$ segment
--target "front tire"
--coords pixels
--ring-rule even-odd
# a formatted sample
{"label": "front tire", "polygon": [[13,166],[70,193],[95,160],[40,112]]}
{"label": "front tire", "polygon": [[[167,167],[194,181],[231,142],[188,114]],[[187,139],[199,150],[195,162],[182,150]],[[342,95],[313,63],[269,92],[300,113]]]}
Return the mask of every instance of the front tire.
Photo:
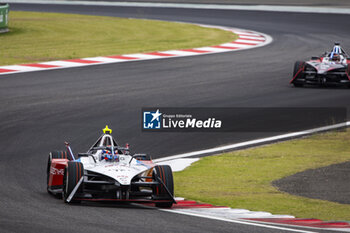
{"label": "front tire", "polygon": [[173,204],[174,188],[173,176],[171,167],[168,165],[159,165],[154,167],[153,172],[153,179],[157,180],[156,176],[164,183],[169,192],[170,192],[171,196],[169,196],[169,194],[165,188],[163,184],[156,185],[153,189],[153,195],[156,200],[164,200],[164,202],[160,202],[156,203],[156,207],[166,208],[170,208]]}
{"label": "front tire", "polygon": [[49,189],[50,170],[51,168],[52,159],[68,159],[68,153],[65,151],[53,151],[49,153],[47,165],[47,189],[48,193],[52,194]]}
{"label": "front tire", "polygon": [[[84,168],[82,163],[80,162],[69,161],[66,168],[65,169],[63,180],[63,198],[64,202],[68,203],[69,202],[67,200],[70,195],[84,174]],[[76,192],[77,193],[78,193],[82,191],[82,183]],[[72,199],[69,203],[78,203],[81,201],[79,201]]]}
{"label": "front tire", "polygon": [[[346,69],[346,74],[349,80],[350,80],[350,64],[347,64]],[[346,86],[349,90],[350,88],[350,84],[347,84]],[[348,59],[347,60],[348,63],[350,60]]]}
{"label": "front tire", "polygon": [[305,64],[305,62],[301,61],[296,61],[294,65],[293,76],[293,80],[292,82],[295,87],[303,87],[303,83],[298,82],[298,80],[301,76],[302,78],[302,72],[300,72],[301,68],[302,70]]}

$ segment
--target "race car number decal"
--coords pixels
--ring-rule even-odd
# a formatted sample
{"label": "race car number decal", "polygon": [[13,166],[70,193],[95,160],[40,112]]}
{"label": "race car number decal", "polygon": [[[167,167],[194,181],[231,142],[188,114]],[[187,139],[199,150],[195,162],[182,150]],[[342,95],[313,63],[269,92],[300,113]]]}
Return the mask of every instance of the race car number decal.
{"label": "race car number decal", "polygon": [[52,167],[50,169],[50,173],[54,175],[64,175],[64,169],[59,169]]}

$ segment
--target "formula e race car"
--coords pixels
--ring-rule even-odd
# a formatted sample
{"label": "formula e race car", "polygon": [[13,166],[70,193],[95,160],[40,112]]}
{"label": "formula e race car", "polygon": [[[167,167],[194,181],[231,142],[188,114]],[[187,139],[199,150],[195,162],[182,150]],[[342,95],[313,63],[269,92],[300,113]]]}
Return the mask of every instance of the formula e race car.
{"label": "formula e race car", "polygon": [[51,194],[58,196],[62,196],[66,203],[75,203],[83,201],[104,201],[127,202],[149,202],[154,203],[158,207],[170,207],[175,203],[174,194],[173,177],[171,167],[167,165],[157,165],[153,163],[150,156],[145,154],[138,154],[130,155],[129,146],[120,147],[110,133],[113,131],[106,126],[102,134],[86,153],[81,153],[74,155],[69,145],[66,141],[66,151],[54,151],[49,153],[47,168],[47,191]]}
{"label": "formula e race car", "polygon": [[313,57],[308,61],[297,61],[294,66],[293,79],[289,82],[296,87],[301,87],[305,84],[328,85],[326,84],[336,85],[341,84],[350,87],[350,58],[341,47],[339,43],[335,43],[332,51],[324,53],[321,57]]}

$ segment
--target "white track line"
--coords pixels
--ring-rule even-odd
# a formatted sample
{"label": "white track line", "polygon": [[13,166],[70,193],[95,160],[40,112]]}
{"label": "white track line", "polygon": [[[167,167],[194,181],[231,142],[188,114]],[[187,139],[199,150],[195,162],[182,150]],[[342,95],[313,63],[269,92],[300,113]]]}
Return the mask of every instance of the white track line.
{"label": "white track line", "polygon": [[169,8],[201,9],[229,10],[263,11],[278,12],[291,12],[304,13],[343,14],[350,14],[350,8],[339,8],[323,7],[301,6],[289,6],[267,5],[228,5],[206,4],[197,4],[175,3],[156,3],[146,2],[142,3],[138,2],[115,2],[93,1],[73,1],[51,0],[8,0],[4,2],[11,3],[17,3],[48,4],[71,5],[81,5],[104,6],[114,6],[137,7],[146,7]]}
{"label": "white track line", "polygon": [[209,216],[201,214],[193,213],[187,213],[175,210],[161,209],[159,209],[159,210],[168,212],[192,216],[205,218],[210,219],[223,221],[241,224],[255,226],[260,227],[273,229],[280,230],[295,232],[310,233],[314,233],[314,231],[310,231],[295,229],[283,227],[275,226],[271,225],[267,225],[259,223],[250,222],[242,220],[235,220],[218,217],[213,216]]}
{"label": "white track line", "polygon": [[241,37],[234,42],[250,43],[253,44],[257,44],[262,43],[260,41],[246,40],[243,38]]}
{"label": "white track line", "polygon": [[16,70],[21,71],[35,71],[42,70],[41,68],[33,67],[26,66],[16,65],[9,65],[7,66],[1,66],[2,69]]}
{"label": "white track line", "polygon": [[127,56],[133,57],[139,59],[145,59],[143,60],[151,59],[162,58],[162,57],[154,55],[145,54],[139,53],[135,53],[137,54],[127,54]]}
{"label": "white track line", "polygon": [[188,167],[193,163],[199,160],[199,158],[183,158],[179,159],[168,161],[157,163],[159,165],[169,165],[174,173],[175,172],[181,171]]}
{"label": "white track line", "polygon": [[265,38],[261,36],[257,37],[258,36],[244,35],[240,34],[240,32],[237,32],[237,34],[238,34],[240,38],[249,40],[253,41],[254,40],[258,42],[266,40],[265,39]]}
{"label": "white track line", "polygon": [[[332,231],[350,232],[350,229],[348,228],[324,228],[308,226],[300,225],[295,225],[282,223],[270,222],[264,222],[264,224],[279,226],[299,227],[309,229],[315,230]],[[245,220],[245,221],[257,223],[261,223],[260,221],[252,220]]]}
{"label": "white track line", "polygon": [[220,152],[224,151],[231,150],[243,147],[252,146],[259,144],[266,143],[270,143],[275,141],[288,139],[291,138],[304,136],[324,131],[332,130],[350,126],[350,121],[333,125],[316,128],[297,132],[284,134],[275,136],[269,137],[243,142],[233,144],[214,148],[196,151],[180,154],[166,157],[153,160],[156,162],[160,162],[165,161],[182,158],[201,155],[206,154]]}
{"label": "white track line", "polygon": [[113,63],[117,60],[119,59],[110,58],[106,57],[92,57],[90,58],[84,58],[81,60],[92,60],[101,62],[106,63]]}

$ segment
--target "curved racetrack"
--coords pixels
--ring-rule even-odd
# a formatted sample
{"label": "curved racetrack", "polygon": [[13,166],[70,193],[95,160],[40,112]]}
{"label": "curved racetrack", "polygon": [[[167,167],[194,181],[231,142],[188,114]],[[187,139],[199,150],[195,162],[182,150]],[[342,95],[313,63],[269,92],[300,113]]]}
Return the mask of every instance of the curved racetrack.
{"label": "curved racetrack", "polygon": [[334,41],[340,41],[345,49],[350,47],[350,15],[340,15],[285,13],[151,8],[21,5],[11,4],[12,10],[32,10],[171,20],[246,28],[269,34],[275,39],[269,46],[250,50],[201,56],[104,65],[67,69],[6,75],[0,77],[0,132],[1,150],[0,175],[1,191],[0,226],[1,232],[195,232],[274,232],[269,229],[186,216],[127,205],[123,206],[87,205],[79,206],[67,205],[45,193],[45,170],[48,151],[61,149],[65,140],[70,141],[75,151],[85,151],[100,133],[100,129],[106,124],[110,125],[120,143],[130,142],[134,152],[147,152],[155,158],[272,135],[272,133],[207,133],[203,134],[187,133],[141,133],[140,126],[141,107],[152,106],[175,107],[313,107],[350,106],[350,90],[341,88],[294,88],[289,85],[293,63],[297,60],[320,54],[331,47]]}
{"label": "curved racetrack", "polygon": [[273,185],[277,187],[281,191],[290,193],[294,195],[305,196],[305,197],[318,199],[341,203],[344,204],[350,204],[349,196],[350,190],[350,186],[345,182],[348,182],[350,178],[350,162],[343,162],[345,163],[335,164],[329,166],[313,169],[309,169],[280,179],[273,182]]}

